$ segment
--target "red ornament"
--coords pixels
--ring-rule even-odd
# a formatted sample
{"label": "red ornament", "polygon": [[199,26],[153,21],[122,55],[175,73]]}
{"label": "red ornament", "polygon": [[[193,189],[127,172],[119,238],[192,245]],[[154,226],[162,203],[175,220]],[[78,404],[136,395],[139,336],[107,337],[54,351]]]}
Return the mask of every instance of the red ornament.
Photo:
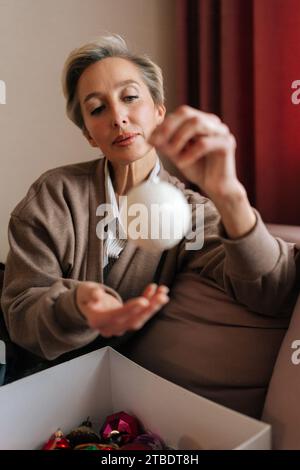
{"label": "red ornament", "polygon": [[59,428],[50,438],[44,445],[41,450],[67,450],[71,448],[70,445],[69,441],[64,437],[63,433]]}
{"label": "red ornament", "polygon": [[[112,441],[116,435],[120,435],[123,445],[135,439],[141,431],[141,426],[138,420],[134,417],[122,411],[121,412],[115,413],[111,415],[106,418],[105,422],[100,431],[101,436],[104,441]],[[118,442],[119,445],[122,444]]]}

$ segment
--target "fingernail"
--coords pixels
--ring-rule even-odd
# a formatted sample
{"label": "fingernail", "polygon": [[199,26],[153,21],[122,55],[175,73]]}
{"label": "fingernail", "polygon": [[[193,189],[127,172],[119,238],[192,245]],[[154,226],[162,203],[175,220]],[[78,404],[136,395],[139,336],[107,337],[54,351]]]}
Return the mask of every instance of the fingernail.
{"label": "fingernail", "polygon": [[167,294],[170,290],[167,286],[160,286],[162,291],[163,291],[163,293]]}

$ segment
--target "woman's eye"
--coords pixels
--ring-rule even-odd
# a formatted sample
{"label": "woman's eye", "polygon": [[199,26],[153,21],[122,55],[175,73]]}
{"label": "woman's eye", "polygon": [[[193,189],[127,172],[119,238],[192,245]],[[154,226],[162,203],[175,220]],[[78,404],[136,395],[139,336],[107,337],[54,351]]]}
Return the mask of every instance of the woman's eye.
{"label": "woman's eye", "polygon": [[103,110],[104,108],[104,105],[100,106],[96,108],[89,114],[94,115],[100,114]]}
{"label": "woman's eye", "polygon": [[129,96],[125,96],[124,99],[124,100],[129,102],[132,101],[133,101],[139,97],[136,95],[127,95]]}

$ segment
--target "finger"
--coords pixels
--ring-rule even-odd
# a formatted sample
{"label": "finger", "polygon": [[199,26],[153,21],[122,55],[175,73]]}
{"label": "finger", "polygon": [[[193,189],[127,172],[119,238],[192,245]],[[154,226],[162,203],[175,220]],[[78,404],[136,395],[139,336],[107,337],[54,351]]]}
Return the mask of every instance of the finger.
{"label": "finger", "polygon": [[99,323],[97,328],[102,337],[106,337],[117,336],[121,336],[130,330],[138,330],[156,313],[169,301],[167,294],[156,294],[155,298],[148,307],[139,308],[139,310],[130,309],[132,310],[128,316],[124,315],[122,317],[116,318],[113,320],[111,319],[109,324],[105,323],[101,325]]}
{"label": "finger", "polygon": [[163,144],[170,139],[175,130],[180,126],[183,121],[201,111],[199,111],[192,108],[184,105],[179,107],[172,113],[168,114],[162,123],[158,126],[156,128],[150,137],[149,142],[153,145],[158,146]]}
{"label": "finger", "polygon": [[135,329],[135,324],[145,323],[152,316],[158,311],[169,301],[169,297],[164,293],[154,294],[148,306],[140,307],[136,309],[130,309],[127,314],[120,316],[115,320],[114,325],[119,331],[120,328],[127,331],[130,330]]}
{"label": "finger", "polygon": [[144,296],[149,300],[151,300],[152,299],[154,295],[161,293],[166,294],[168,294],[169,290],[170,289],[166,286],[164,285],[156,286],[158,285],[153,283],[148,286],[147,287],[143,293],[143,297]]}
{"label": "finger", "polygon": [[149,306],[149,300],[143,297],[138,297],[140,298],[133,299],[127,302],[119,308],[102,310],[104,309],[98,308],[91,305],[88,306],[89,310],[88,321],[89,325],[93,328],[99,329],[116,325],[120,328],[120,325],[125,325],[129,317],[133,315],[137,314],[141,312]]}
{"label": "finger", "polygon": [[117,310],[121,311],[123,316],[127,315],[131,315],[137,313],[141,311],[149,306],[150,302],[147,298],[143,297],[137,297],[139,298],[132,299],[126,302],[121,309],[116,309],[116,314],[118,313]]}
{"label": "finger", "polygon": [[161,286],[158,286],[156,293],[157,294],[164,293],[162,294],[167,294],[169,293],[169,289],[168,287],[164,285],[159,285]]}
{"label": "finger", "polygon": [[113,336],[117,336],[118,337],[122,336],[127,332],[124,330],[115,330],[115,331],[110,328],[104,329],[106,328],[102,328],[98,330],[99,333],[102,337],[109,338]]}
{"label": "finger", "polygon": [[221,123],[222,122],[219,116],[216,115],[212,113],[204,113],[213,120],[219,123]]}
{"label": "finger", "polygon": [[129,329],[135,331],[140,329],[152,318],[161,310],[162,306],[161,304],[159,307],[154,308],[149,312],[142,315],[133,322],[132,323]]}
{"label": "finger", "polygon": [[144,297],[140,297],[129,301],[119,308],[106,310],[102,310],[91,305],[88,306],[89,310],[88,321],[90,328],[98,329],[107,333],[106,327],[110,333],[116,329],[114,328],[125,330],[131,329],[131,325],[135,318],[141,315],[149,315],[153,314],[169,301],[169,299],[165,291],[169,289],[165,286],[160,286],[160,291],[152,297],[150,301]]}
{"label": "finger", "polygon": [[149,301],[151,298],[155,293],[157,289],[157,284],[155,283],[151,283],[153,284],[149,284],[143,292],[142,296],[147,298]]}
{"label": "finger", "polygon": [[102,309],[103,311],[103,307],[104,303],[103,302],[105,293],[104,289],[99,288],[101,289],[93,289],[91,292],[91,296],[89,300],[83,303],[84,307],[86,311],[95,312],[101,312]]}
{"label": "finger", "polygon": [[196,139],[203,136],[208,136],[213,134],[226,135],[229,131],[228,127],[220,123],[214,124],[213,129],[211,126],[211,122],[207,120],[201,121],[198,116],[194,116],[182,123],[181,125],[173,135],[171,139],[167,143],[161,147],[162,152],[167,156],[174,159],[178,158],[180,154],[190,141],[191,144]]}
{"label": "finger", "polygon": [[143,297],[137,297],[139,298],[132,299],[123,304],[116,308],[102,309],[95,307],[91,304],[89,307],[91,311],[95,311],[101,314],[102,317],[110,316],[113,320],[114,317],[124,316],[136,312],[138,312],[144,308],[148,307],[150,302],[147,298]]}
{"label": "finger", "polygon": [[104,291],[103,287],[99,284],[92,282],[86,282],[85,284],[80,286],[80,297],[79,301],[83,304],[85,304],[92,300],[97,300],[99,299],[101,295],[103,295]]}
{"label": "finger", "polygon": [[134,330],[139,329],[151,318],[159,311],[160,311],[163,306],[167,304],[170,300],[168,296],[164,294],[161,294],[157,296],[157,297],[151,304],[150,306],[137,314],[129,320],[128,327],[129,328]]}
{"label": "finger", "polygon": [[102,301],[105,294],[105,293],[104,289],[99,286],[94,288],[90,290],[90,299],[88,303],[97,303],[100,301]]}
{"label": "finger", "polygon": [[201,135],[201,133],[206,136],[204,127],[199,123],[198,117],[194,116],[182,123],[170,140],[166,144],[163,148],[164,152],[170,157],[178,155],[183,150],[189,140],[190,141],[194,136]]}
{"label": "finger", "polygon": [[150,139],[151,144],[161,148],[167,144],[174,136],[183,124],[187,121],[192,121],[193,127],[197,126],[197,133],[208,134],[228,133],[228,128],[223,124],[218,116],[196,110],[187,106],[180,106],[175,112],[168,115],[162,124],[155,129]]}
{"label": "finger", "polygon": [[147,309],[149,311],[153,308],[160,308],[164,305],[170,301],[169,297],[166,293],[160,292],[162,293],[158,293],[151,299],[150,304],[149,306],[145,308],[145,312],[143,313],[147,313]]}
{"label": "finger", "polygon": [[203,137],[199,138],[191,145],[187,147],[187,149],[182,152],[176,163],[179,169],[183,169],[194,163],[208,154],[214,152],[219,152],[224,155],[230,150],[232,146],[231,141],[228,137],[220,136],[216,136],[212,137]]}
{"label": "finger", "polygon": [[118,336],[118,337],[122,336],[127,332],[123,330],[117,332],[116,333],[115,331],[114,336]]}
{"label": "finger", "polygon": [[112,332],[111,331],[104,328],[100,328],[102,329],[98,329],[100,335],[105,338],[109,338],[113,336],[114,336]]}

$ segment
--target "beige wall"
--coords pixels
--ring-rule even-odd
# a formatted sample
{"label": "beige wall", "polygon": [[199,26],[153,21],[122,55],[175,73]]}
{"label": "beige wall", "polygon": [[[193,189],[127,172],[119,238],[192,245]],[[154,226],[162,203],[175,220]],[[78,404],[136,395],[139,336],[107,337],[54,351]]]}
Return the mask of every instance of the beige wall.
{"label": "beige wall", "polygon": [[1,163],[0,182],[0,261],[4,261],[8,250],[7,227],[10,212],[19,200],[23,197],[31,183],[44,171],[52,167],[98,157],[99,152],[89,146],[75,126],[65,117],[63,96],[60,87],[60,76],[63,63],[69,51],[100,34],[108,32],[117,33],[124,36],[134,50],[148,53],[163,68],[167,87],[167,103],[169,110],[176,106],[175,29],[175,0],[0,0],[0,79],[6,83],[6,104],[0,104],[0,159]]}

